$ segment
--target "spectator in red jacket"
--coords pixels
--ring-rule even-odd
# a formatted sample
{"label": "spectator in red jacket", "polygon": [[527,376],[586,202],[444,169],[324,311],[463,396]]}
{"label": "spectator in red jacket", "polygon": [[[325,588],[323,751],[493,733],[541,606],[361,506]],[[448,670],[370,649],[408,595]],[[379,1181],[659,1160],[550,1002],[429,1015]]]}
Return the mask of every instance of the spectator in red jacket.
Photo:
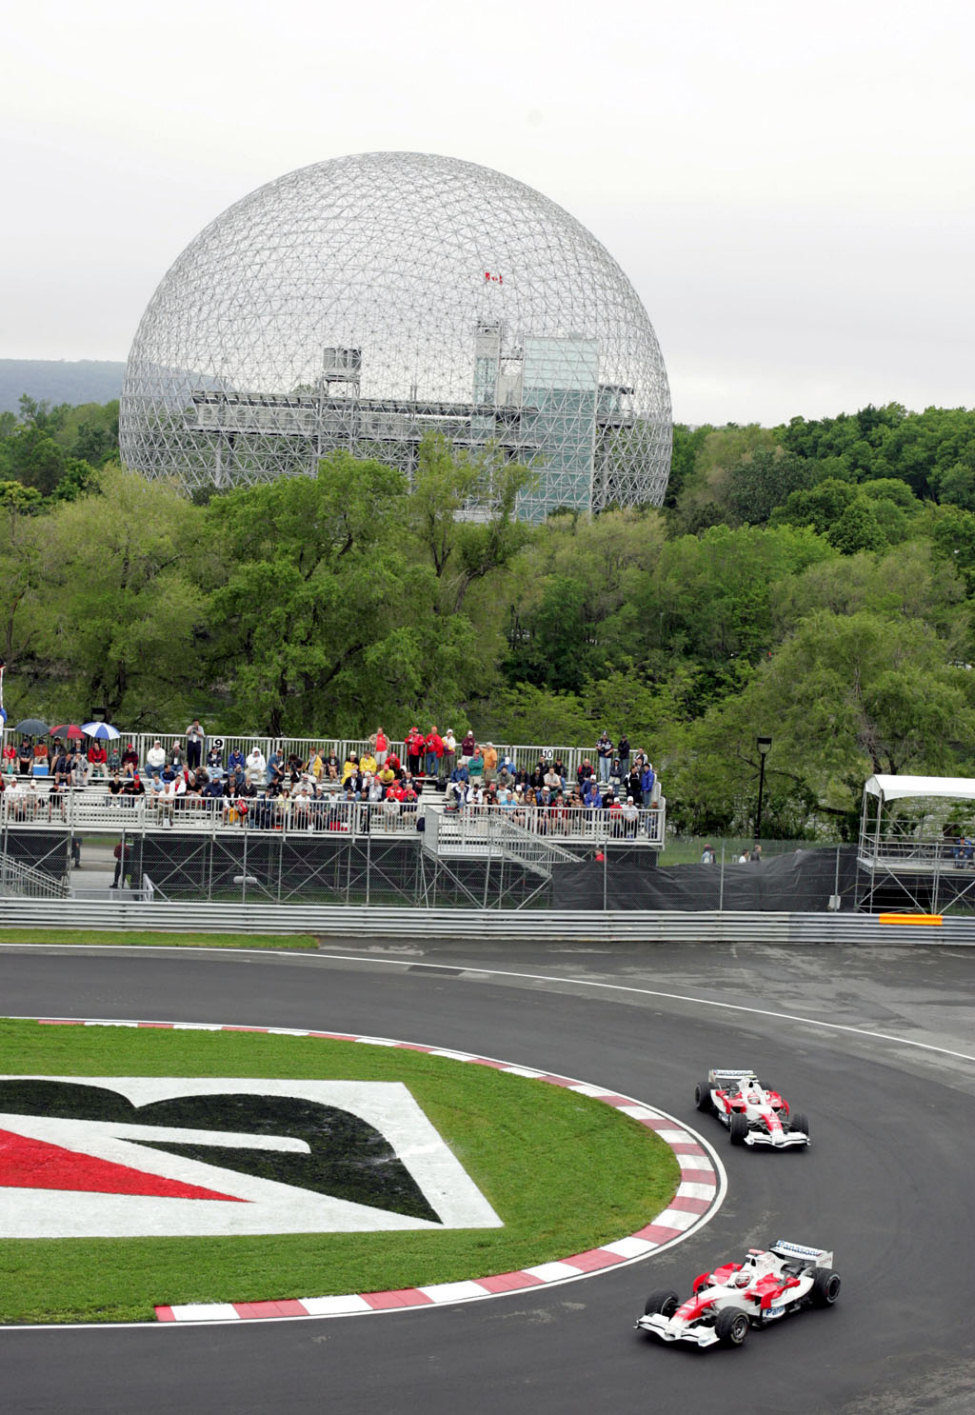
{"label": "spectator in red jacket", "polygon": [[107,778],[107,751],[103,744],[97,739],[92,739],[87,752],[87,759],[89,764],[91,779],[98,777]]}
{"label": "spectator in red jacket", "polygon": [[408,762],[408,768],[411,775],[416,776],[420,774],[422,767],[422,759],[425,747],[425,737],[416,726],[412,726],[407,735],[405,743]]}
{"label": "spectator in red jacket", "polygon": [[440,764],[443,755],[444,747],[442,739],[435,724],[425,739],[426,760],[425,762],[427,778],[434,779],[439,776]]}

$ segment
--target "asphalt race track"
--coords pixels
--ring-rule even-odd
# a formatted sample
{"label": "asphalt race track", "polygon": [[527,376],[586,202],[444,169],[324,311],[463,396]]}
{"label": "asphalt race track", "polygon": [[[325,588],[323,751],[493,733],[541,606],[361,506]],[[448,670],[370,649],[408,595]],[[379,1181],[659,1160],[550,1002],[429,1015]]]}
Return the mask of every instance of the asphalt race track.
{"label": "asphalt race track", "polygon": [[[714,1220],[698,1234],[654,1259],[568,1284],[452,1307],[347,1318],[208,1326],[2,1331],[3,1406],[13,1412],[396,1412],[558,1414],[569,1412],[855,1412],[859,1415],[975,1412],[975,1249],[971,1220],[975,1146],[975,952],[937,948],[852,950],[655,946],[640,950],[501,948],[466,940],[427,951],[348,947],[313,956],[4,947],[0,956],[3,1014],[199,1021],[345,1030],[468,1050],[606,1085],[671,1111],[713,1142],[728,1171],[729,1194]],[[696,1272],[780,1237],[833,1249],[844,1288],[835,1309],[809,1312],[751,1336],[741,1351],[663,1347],[631,1330],[649,1289],[672,1285],[685,1295]],[[724,1128],[693,1108],[693,1087],[711,1065],[752,1064],[810,1118],[813,1148],[779,1154],[730,1148]]]}

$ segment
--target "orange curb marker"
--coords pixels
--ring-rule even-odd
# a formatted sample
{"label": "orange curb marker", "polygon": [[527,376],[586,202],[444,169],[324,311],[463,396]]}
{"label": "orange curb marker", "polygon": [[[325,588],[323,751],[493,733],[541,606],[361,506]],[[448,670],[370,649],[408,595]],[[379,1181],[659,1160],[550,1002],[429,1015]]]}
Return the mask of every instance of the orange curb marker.
{"label": "orange curb marker", "polygon": [[882,913],[877,916],[879,924],[939,926],[943,923],[943,916],[931,914],[915,914]]}

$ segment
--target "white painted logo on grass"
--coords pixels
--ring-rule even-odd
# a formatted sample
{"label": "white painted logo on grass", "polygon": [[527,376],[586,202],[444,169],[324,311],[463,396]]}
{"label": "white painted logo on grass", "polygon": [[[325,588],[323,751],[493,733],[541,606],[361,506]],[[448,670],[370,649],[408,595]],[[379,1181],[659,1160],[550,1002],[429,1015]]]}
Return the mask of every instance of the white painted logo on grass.
{"label": "white painted logo on grass", "polygon": [[403,1083],[229,1078],[81,1077],[0,1077],[0,1237],[197,1236],[501,1227],[500,1220]]}

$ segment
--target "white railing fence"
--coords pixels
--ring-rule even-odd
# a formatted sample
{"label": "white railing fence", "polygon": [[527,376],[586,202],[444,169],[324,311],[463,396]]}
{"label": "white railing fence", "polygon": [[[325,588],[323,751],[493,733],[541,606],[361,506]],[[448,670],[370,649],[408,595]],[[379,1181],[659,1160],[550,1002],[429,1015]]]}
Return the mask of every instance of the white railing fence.
{"label": "white railing fence", "polygon": [[626,841],[663,848],[667,802],[661,796],[657,808],[631,811],[563,806],[468,806],[453,811],[426,798],[411,804],[390,799],[376,803],[348,801],[327,795],[317,798],[302,796],[215,798],[182,796],[153,799],[148,795],[113,795],[102,785],[57,789],[31,782],[0,793],[0,827],[32,827],[68,829],[74,832],[140,832],[159,828],[187,833],[245,830],[294,833],[325,831],[385,835],[415,832],[420,817],[429,830],[428,816],[437,816],[437,828],[454,843],[484,841],[493,823],[509,822],[528,835],[553,841]]}
{"label": "white railing fence", "polygon": [[[267,761],[276,750],[280,750],[286,762],[293,755],[306,763],[319,750],[325,755],[333,752],[343,764],[352,752],[360,757],[372,748],[366,738],[340,738],[328,736],[271,738],[263,735],[209,732],[201,749],[201,761],[205,764],[208,749],[216,743],[225,763],[231,751],[238,750],[246,757],[254,747],[258,747]],[[497,742],[492,743],[498,753],[499,765],[508,756],[517,767],[528,769],[535,767],[539,761],[561,760],[568,777],[575,781],[578,769],[585,759],[597,770],[596,745],[535,744]],[[131,744],[138,754],[140,764],[145,765],[147,753],[157,740],[169,754],[178,742],[186,758],[186,734],[169,732],[124,733],[117,743],[105,743],[110,753],[114,747],[120,754]],[[405,765],[407,761],[405,742],[390,738],[388,751],[395,753]],[[20,736],[5,728],[0,737],[3,747],[10,740],[18,742]],[[640,744],[634,744],[631,750],[631,762],[639,750],[647,750]],[[482,741],[478,744],[483,748],[487,743]],[[81,748],[87,749],[87,739]]]}

